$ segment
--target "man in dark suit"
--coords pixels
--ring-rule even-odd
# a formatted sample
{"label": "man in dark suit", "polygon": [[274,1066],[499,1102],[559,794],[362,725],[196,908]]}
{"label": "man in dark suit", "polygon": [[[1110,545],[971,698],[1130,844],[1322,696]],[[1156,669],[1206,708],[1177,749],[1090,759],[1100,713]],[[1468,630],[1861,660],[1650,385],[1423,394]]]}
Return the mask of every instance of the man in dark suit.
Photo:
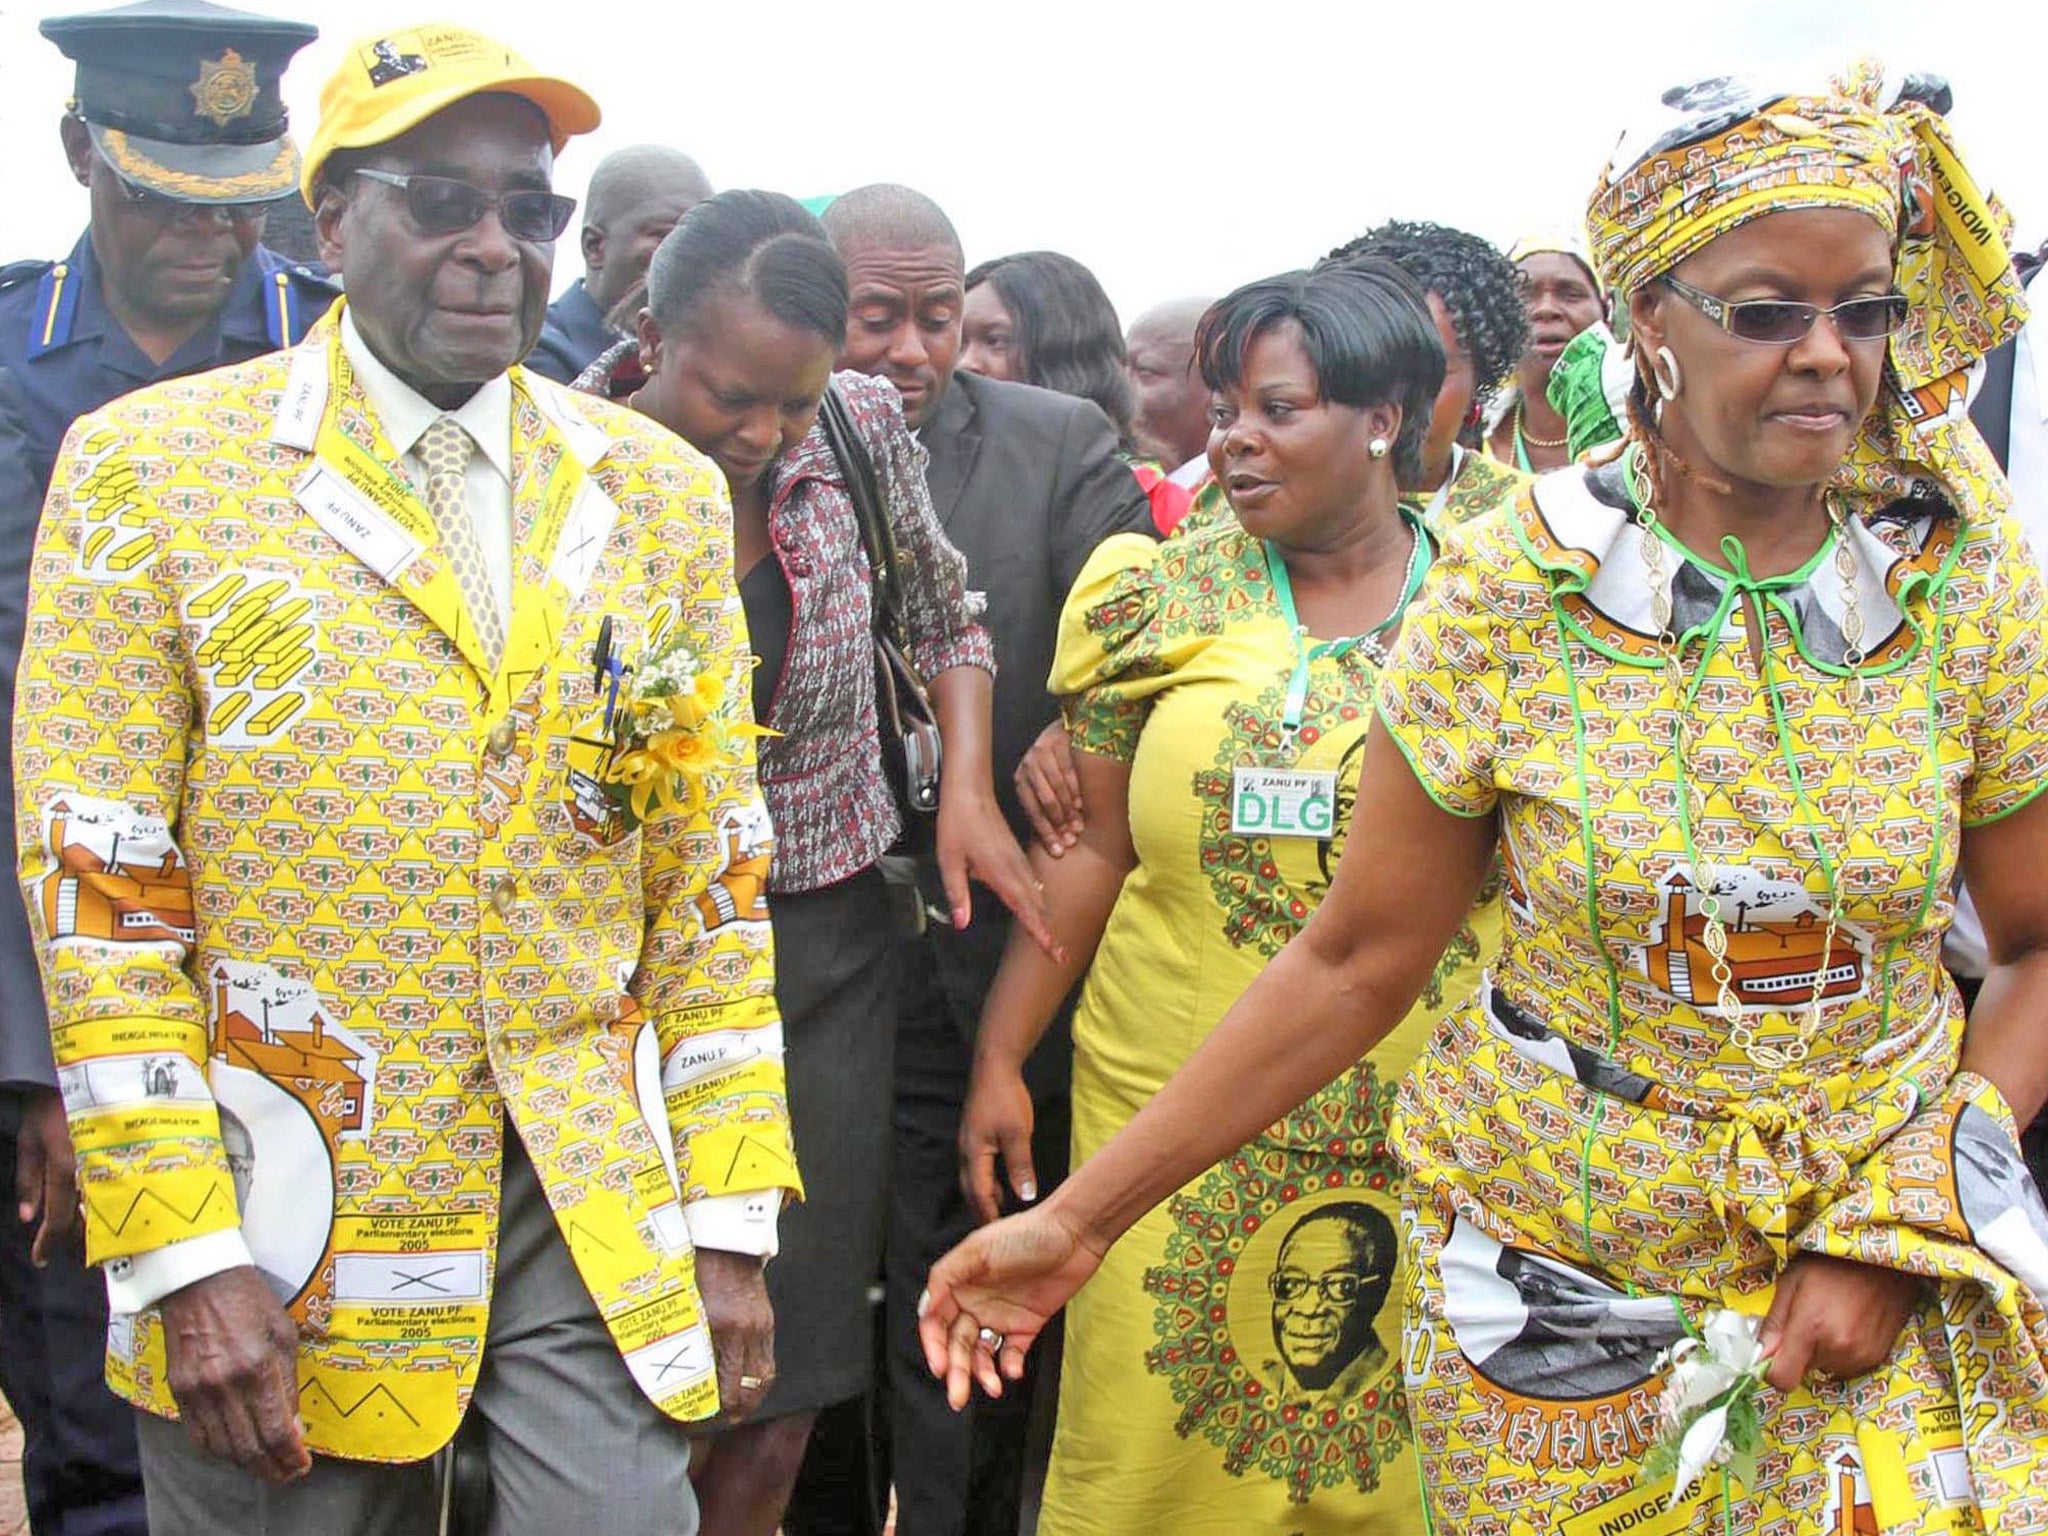
{"label": "man in dark suit", "polygon": [[[1021,841],[1031,836],[1012,787],[1016,765],[1059,708],[1046,689],[1061,607],[1089,554],[1109,534],[1153,531],[1148,505],[1103,413],[1092,402],[954,371],[962,341],[966,265],[957,235],[942,209],[910,189],[878,184],[847,194],[828,207],[823,222],[848,266],[851,305],[840,365],[889,379],[903,395],[906,417],[930,456],[927,479],[938,516],[988,602],[985,620],[997,649],[992,756],[1000,805]],[[894,1443],[907,1449],[895,1472],[901,1536],[1015,1536],[1031,1393],[1027,1387],[955,1417],[924,1367],[915,1329],[915,1304],[930,1265],[973,1225],[958,1185],[956,1142],[981,1006],[1007,940],[1008,916],[991,894],[977,889],[973,923],[963,932],[937,929],[909,945],[897,1053],[896,1133],[887,1255],[886,1335]],[[1037,1101],[1036,1167],[1048,1176],[1066,1167],[1069,1037],[1062,1027],[1048,1034],[1027,1074]]]}
{"label": "man in dark suit", "polygon": [[635,145],[611,153],[595,168],[587,189],[580,240],[586,273],[549,307],[541,335],[526,363],[529,368],[566,384],[624,335],[606,318],[644,278],[656,248],[688,209],[713,195],[708,179],[692,157],[662,145]]}

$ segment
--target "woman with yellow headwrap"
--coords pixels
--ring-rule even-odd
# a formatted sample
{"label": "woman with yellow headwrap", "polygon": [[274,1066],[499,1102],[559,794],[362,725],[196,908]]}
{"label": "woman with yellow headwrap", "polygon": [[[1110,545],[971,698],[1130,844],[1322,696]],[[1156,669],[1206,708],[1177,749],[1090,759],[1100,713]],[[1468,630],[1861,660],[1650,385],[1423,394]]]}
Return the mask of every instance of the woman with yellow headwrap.
{"label": "woman with yellow headwrap", "polygon": [[[1459,1536],[2036,1532],[2048,1529],[2048,1212],[2019,1170],[2014,1128],[2048,1100],[2048,703],[2041,588],[1963,409],[1963,372],[2021,320],[1997,206],[1976,189],[1938,118],[1863,74],[1821,93],[1759,92],[1722,80],[1666,96],[1658,124],[1623,141],[1588,210],[1600,276],[1629,314],[1639,370],[1626,444],[1603,464],[1541,480],[1512,513],[1453,532],[1381,686],[1357,793],[1378,812],[1357,826],[1322,908],[1151,1104],[1037,1211],[984,1229],[933,1269],[924,1336],[958,1398],[1020,1369],[1022,1350],[1138,1213],[1371,1047],[1401,1015],[1498,854],[1510,893],[1503,951],[1476,1000],[1443,1020],[1404,1087],[1393,1139],[1411,1171],[1405,1377],[1434,1530]],[[1993,970],[1968,1023],[1938,957],[1960,863],[1992,934]]]}

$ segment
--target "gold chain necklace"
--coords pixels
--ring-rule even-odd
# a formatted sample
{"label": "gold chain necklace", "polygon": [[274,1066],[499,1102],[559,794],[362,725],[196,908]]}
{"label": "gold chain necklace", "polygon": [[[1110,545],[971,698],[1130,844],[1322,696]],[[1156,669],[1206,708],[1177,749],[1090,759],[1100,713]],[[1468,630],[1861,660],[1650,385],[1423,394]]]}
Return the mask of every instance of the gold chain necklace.
{"label": "gold chain necklace", "polygon": [[1526,445],[1547,449],[1565,448],[1569,441],[1569,432],[1555,439],[1545,439],[1537,436],[1526,428],[1525,403],[1519,396],[1515,404],[1515,419],[1514,430]]}
{"label": "gold chain necklace", "polygon": [[[1686,836],[1704,925],[1702,939],[1711,959],[1716,993],[1715,1009],[1728,1028],[1731,1041],[1759,1068],[1775,1072],[1798,1067],[1807,1059],[1823,1021],[1823,996],[1840,923],[1841,897],[1838,878],[1831,873],[1817,826],[1811,835],[1829,885],[1827,922],[1804,1018],[1788,1045],[1765,1044],[1735,994],[1720,899],[1698,862],[1693,833]],[[1652,620],[1657,629],[1665,676],[1672,690],[1679,774],[1690,828],[1698,828],[1704,820],[1705,802],[1686,764],[1692,753],[1690,713],[1686,706],[1684,671],[1673,626],[1674,606],[1672,579],[1656,510],[1646,495],[1641,498],[1640,550],[1649,580]],[[1841,819],[1840,840],[1832,868],[1839,870],[1847,856],[1856,825],[1855,767],[1869,728],[1863,710],[1867,683],[1862,673],[1864,628],[1857,583],[1858,570],[1845,515],[1839,501],[1830,495],[1827,505],[1835,539],[1834,566],[1843,589],[1844,666],[1848,673],[1847,701],[1852,715],[1864,719],[1863,734],[1849,760],[1853,771]],[[1756,603],[1756,621],[1764,623],[1764,606]],[[1768,633],[1759,635],[1759,644],[1768,644]]]}

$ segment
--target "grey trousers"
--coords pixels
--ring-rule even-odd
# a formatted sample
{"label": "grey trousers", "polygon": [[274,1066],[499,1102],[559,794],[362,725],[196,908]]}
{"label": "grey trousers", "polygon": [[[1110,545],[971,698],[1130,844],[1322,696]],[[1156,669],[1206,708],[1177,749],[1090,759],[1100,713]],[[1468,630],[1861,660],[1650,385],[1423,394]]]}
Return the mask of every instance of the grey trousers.
{"label": "grey trousers", "polygon": [[[634,1383],[575,1268],[522,1144],[508,1130],[497,1272],[480,1374],[470,1409],[484,1420],[493,1497],[489,1536],[586,1530],[610,1536],[696,1536],[699,1512],[688,1476],[689,1444],[681,1426],[661,1415]],[[439,1516],[433,1461],[388,1466],[315,1456],[310,1474],[283,1488],[271,1487],[231,1464],[200,1456],[179,1424],[147,1414],[136,1415],[151,1536],[435,1536]]]}

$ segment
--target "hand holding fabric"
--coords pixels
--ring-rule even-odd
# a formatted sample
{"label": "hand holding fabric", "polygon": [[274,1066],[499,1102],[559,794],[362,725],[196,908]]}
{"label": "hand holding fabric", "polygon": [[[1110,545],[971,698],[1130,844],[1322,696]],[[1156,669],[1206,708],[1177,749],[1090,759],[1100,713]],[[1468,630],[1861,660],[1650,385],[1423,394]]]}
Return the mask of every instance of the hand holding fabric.
{"label": "hand holding fabric", "polygon": [[1812,1370],[1843,1378],[1865,1374],[1890,1359],[1899,1335],[1920,1296],[1923,1282],[1914,1275],[1820,1254],[1800,1254],[1790,1262],[1781,1277],[1760,1337],[1770,1361],[1765,1380],[1780,1391],[1792,1391]]}

